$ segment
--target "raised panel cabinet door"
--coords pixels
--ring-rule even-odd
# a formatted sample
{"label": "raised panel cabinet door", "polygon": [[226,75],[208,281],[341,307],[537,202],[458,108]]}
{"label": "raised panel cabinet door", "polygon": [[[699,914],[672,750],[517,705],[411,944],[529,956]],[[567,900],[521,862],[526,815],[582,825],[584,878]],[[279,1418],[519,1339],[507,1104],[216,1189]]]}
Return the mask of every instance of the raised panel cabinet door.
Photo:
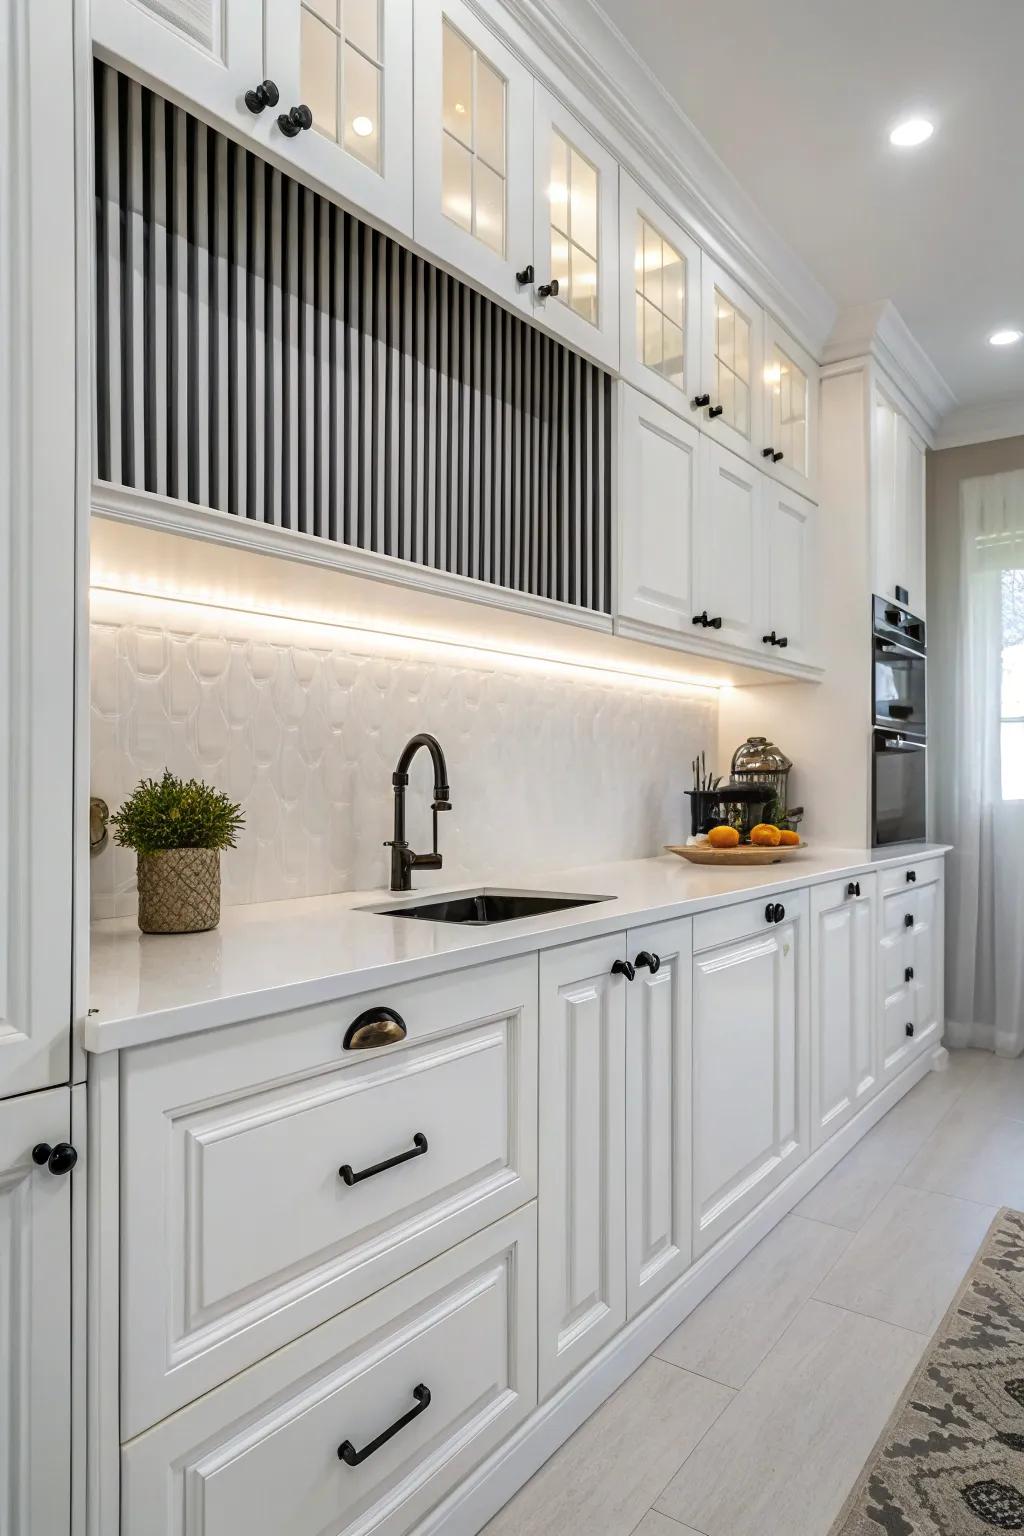
{"label": "raised panel cabinet door", "polygon": [[71,1141],[71,1093],[65,1087],[0,1102],[0,1401],[0,1528],[11,1536],[65,1536],[71,1530],[71,1173],[56,1173],[33,1160],[33,1148],[45,1143],[53,1149]]}
{"label": "raised panel cabinet door", "polygon": [[[364,211],[405,235],[413,232],[413,0],[266,0],[266,47],[268,64],[282,99],[270,115],[274,120],[270,141],[274,149],[293,163],[303,178],[312,178],[359,211]],[[311,126],[288,136],[276,119],[302,104],[310,110]]]}
{"label": "raised panel cabinet door", "polygon": [[704,253],[701,268],[701,366],[699,388],[694,406],[701,428],[725,446],[755,462],[760,462],[764,427],[764,314],[751,295]]}
{"label": "raised panel cabinet door", "polygon": [[916,898],[912,890],[896,890],[882,897],[879,936],[879,972],[882,1025],[882,1073],[884,1082],[890,1080],[906,1066],[915,1052],[916,1027],[914,982],[916,970],[912,932],[917,921]]}
{"label": "raised panel cabinet door", "polygon": [[766,473],[803,495],[816,495],[817,469],[819,382],[818,368],[811,356],[767,314],[765,320],[765,350],[763,372],[764,409],[760,458]]}
{"label": "raised panel cabinet door", "polygon": [[732,936],[703,950],[695,928],[693,971],[693,1253],[699,1258],[792,1171],[808,1153],[808,983],[806,964],[807,891],[786,893],[780,920],[769,920],[765,902],[748,902],[732,914]]}
{"label": "raised panel cabinet door", "polygon": [[636,978],[628,987],[626,1013],[626,1266],[627,1316],[632,1317],[689,1267],[692,1249],[691,1214],[691,1014],[692,920],[678,919],[628,931],[627,950]]}
{"label": "raised panel cabinet door", "polygon": [[615,370],[619,364],[619,266],[618,163],[566,108],[537,83],[534,88],[534,249],[535,282],[532,292],[534,318],[576,350]]}
{"label": "raised panel cabinet door", "polygon": [[76,584],[75,580],[75,252],[68,225],[75,200],[73,9],[65,0],[10,0],[3,10],[0,91],[9,127],[0,144],[0,225],[7,233],[0,297],[0,350],[5,362],[0,394],[0,602],[5,636],[0,646],[0,1098],[53,1086],[69,1078],[71,1007]]}
{"label": "raised panel cabinet door", "polygon": [[257,89],[267,77],[280,86],[278,59],[264,55],[264,19],[272,20],[277,0],[92,0],[89,14],[95,51],[106,61],[125,68],[155,90],[177,99],[180,105],[193,105],[230,126],[268,143],[278,136],[276,116],[292,104],[283,100],[254,114],[246,105],[246,92]]}
{"label": "raised panel cabinet door", "polygon": [[836,881],[811,890],[811,996],[812,1149],[819,1147],[880,1088],[878,1021],[874,972],[876,957],[877,877],[863,874],[856,882]]}
{"label": "raised panel cabinet door", "polygon": [[763,573],[759,569],[763,512],[760,470],[705,436],[700,444],[700,497],[693,523],[693,595],[692,633],[702,639],[723,642],[762,653],[761,630],[757,629],[757,616],[762,606]]}
{"label": "raised panel cabinet door", "polygon": [[944,885],[941,864],[939,860],[939,880],[918,885],[913,896],[912,909],[915,921],[911,936],[912,965],[914,973],[912,981],[913,1019],[915,1031],[912,1044],[918,1050],[939,1044],[944,1030],[944,947],[943,938],[944,916]]}
{"label": "raised panel cabinet door", "polygon": [[926,611],[925,504],[925,448],[905,419],[900,417],[898,431],[898,455],[899,485],[902,491],[904,503],[903,511],[905,563],[904,579],[901,583],[908,592],[907,603],[914,613],[924,616]]}
{"label": "raised panel cabinet door", "polygon": [[626,381],[680,415],[689,415],[700,373],[700,288],[701,254],[699,246],[624,169],[619,174],[620,373]]}
{"label": "raised panel cabinet door", "polygon": [[525,68],[462,0],[415,0],[412,13],[415,68],[413,161],[415,172],[413,229],[416,241],[459,274],[477,282],[506,304],[529,313],[532,307],[533,219],[533,80]]}
{"label": "raised panel cabinet door", "polygon": [[765,656],[800,662],[814,662],[817,615],[817,536],[818,508],[812,502],[763,476],[763,555],[759,565],[762,603],[761,618],[755,636]]}
{"label": "raised panel cabinet door", "polygon": [[618,614],[622,617],[686,636],[692,632],[692,529],[695,510],[699,505],[698,487],[699,433],[663,406],[623,384],[620,389],[621,417]]}
{"label": "raised panel cabinet door", "polygon": [[612,968],[626,959],[623,934],[546,951],[540,955],[540,1039],[538,1204],[539,1279],[538,1310],[538,1362],[540,1395],[544,1398],[618,1331],[625,1321],[625,1027],[627,979]]}
{"label": "raised panel cabinet door", "polygon": [[874,589],[877,594],[894,600],[896,586],[905,586],[906,546],[905,497],[901,489],[899,466],[904,457],[899,445],[902,416],[891,400],[876,384],[872,388],[871,463],[872,538],[874,551]]}

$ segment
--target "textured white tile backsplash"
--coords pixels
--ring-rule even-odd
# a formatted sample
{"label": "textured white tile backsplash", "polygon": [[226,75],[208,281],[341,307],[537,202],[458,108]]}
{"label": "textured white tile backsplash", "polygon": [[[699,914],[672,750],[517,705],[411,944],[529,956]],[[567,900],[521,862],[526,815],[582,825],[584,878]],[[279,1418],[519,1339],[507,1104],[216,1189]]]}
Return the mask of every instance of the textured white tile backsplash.
{"label": "textured white tile backsplash", "polygon": [[[222,858],[224,902],[237,904],[385,885],[392,814],[391,774],[403,743],[418,730],[435,733],[447,757],[454,810],[440,819],[443,871],[416,875],[417,886],[445,886],[523,865],[551,868],[650,855],[688,830],[684,797],[692,756],[715,745],[717,694],[643,689],[635,682],[559,674],[458,652],[425,655],[403,644],[212,609],[140,599],[92,626],[92,790],[115,808],[141,777],[171,770],[207,779],[244,804],[248,822],[237,849]],[[110,845],[92,864],[93,916],[131,915],[136,905],[134,854]],[[429,849],[430,762],[425,752],[414,763],[409,793],[409,837],[415,849]]]}

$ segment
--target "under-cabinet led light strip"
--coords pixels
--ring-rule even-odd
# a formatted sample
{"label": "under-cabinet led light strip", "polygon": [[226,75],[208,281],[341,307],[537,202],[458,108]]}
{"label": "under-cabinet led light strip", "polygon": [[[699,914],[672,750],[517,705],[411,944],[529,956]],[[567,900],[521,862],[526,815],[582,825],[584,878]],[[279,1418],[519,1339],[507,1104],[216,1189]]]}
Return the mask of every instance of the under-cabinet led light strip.
{"label": "under-cabinet led light strip", "polygon": [[250,606],[239,599],[229,601],[215,594],[148,590],[145,581],[95,572],[91,582],[92,616],[101,622],[128,622],[141,602],[165,612],[176,608],[196,614],[230,615],[242,621],[248,637],[278,639],[279,643],[294,643],[303,632],[313,642],[323,643],[324,631],[357,640],[360,647],[427,660],[447,659],[472,664],[497,664],[510,671],[526,672],[604,684],[620,683],[642,690],[656,690],[683,695],[695,692],[717,694],[731,684],[617,666],[598,659],[579,660],[569,655],[556,656],[524,647],[505,649],[481,638],[468,642],[460,637],[382,625],[376,628],[363,620],[309,613],[300,616],[276,612],[256,603]]}

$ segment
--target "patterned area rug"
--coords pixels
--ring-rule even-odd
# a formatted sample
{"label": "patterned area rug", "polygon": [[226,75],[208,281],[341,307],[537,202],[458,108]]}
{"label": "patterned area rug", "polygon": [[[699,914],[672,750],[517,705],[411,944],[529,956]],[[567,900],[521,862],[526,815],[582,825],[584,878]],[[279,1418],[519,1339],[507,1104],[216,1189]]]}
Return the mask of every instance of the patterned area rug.
{"label": "patterned area rug", "polygon": [[865,1471],[832,1529],[831,1536],[989,1536],[995,1531],[1024,1532],[1024,1213],[1003,1209],[993,1223],[956,1298],[929,1345],[913,1379],[877,1443]]}

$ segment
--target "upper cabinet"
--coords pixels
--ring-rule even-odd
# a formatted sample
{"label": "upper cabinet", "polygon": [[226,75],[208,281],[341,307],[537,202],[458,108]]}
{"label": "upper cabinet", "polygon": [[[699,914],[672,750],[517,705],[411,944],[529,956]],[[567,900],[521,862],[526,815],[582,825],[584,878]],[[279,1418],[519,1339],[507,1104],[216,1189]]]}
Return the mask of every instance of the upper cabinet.
{"label": "upper cabinet", "polygon": [[683,636],[692,634],[693,530],[698,498],[698,455],[701,438],[695,428],[653,400],[626,386],[620,390],[621,425],[618,613],[622,618]]}
{"label": "upper cabinet", "polygon": [[817,368],[813,360],[771,317],[766,315],[764,363],[762,373],[764,408],[760,454],[766,472],[806,496],[815,494],[817,472],[818,408],[819,386]]}
{"label": "upper cabinet", "polygon": [[906,603],[916,613],[924,616],[926,604],[925,574],[925,448],[895,400],[876,381],[872,390],[872,496],[874,555],[874,591],[881,596]]}
{"label": "upper cabinet", "polygon": [[760,457],[764,415],[764,394],[762,384],[764,345],[764,313],[748,293],[724,271],[705,255],[702,262],[701,355],[700,385],[692,403],[701,413],[700,426],[725,446],[749,458]]}
{"label": "upper cabinet", "polygon": [[619,183],[620,372],[627,381],[676,412],[688,412],[690,398],[697,392],[700,366],[700,288],[701,258],[699,246],[623,171]]}
{"label": "upper cabinet", "polygon": [[274,0],[265,8],[267,70],[281,97],[274,111],[273,148],[294,163],[297,170],[400,231],[412,230],[412,77],[413,31],[412,0]]}
{"label": "upper cabinet", "polygon": [[573,347],[614,369],[619,365],[618,228],[618,164],[584,127],[538,84],[534,84],[534,317]]}
{"label": "upper cabinet", "polygon": [[415,11],[416,83],[415,106],[415,196],[414,223],[416,240],[452,267],[487,287],[503,301],[529,312],[532,307],[533,197],[533,80],[527,71],[460,0],[417,0]]}

